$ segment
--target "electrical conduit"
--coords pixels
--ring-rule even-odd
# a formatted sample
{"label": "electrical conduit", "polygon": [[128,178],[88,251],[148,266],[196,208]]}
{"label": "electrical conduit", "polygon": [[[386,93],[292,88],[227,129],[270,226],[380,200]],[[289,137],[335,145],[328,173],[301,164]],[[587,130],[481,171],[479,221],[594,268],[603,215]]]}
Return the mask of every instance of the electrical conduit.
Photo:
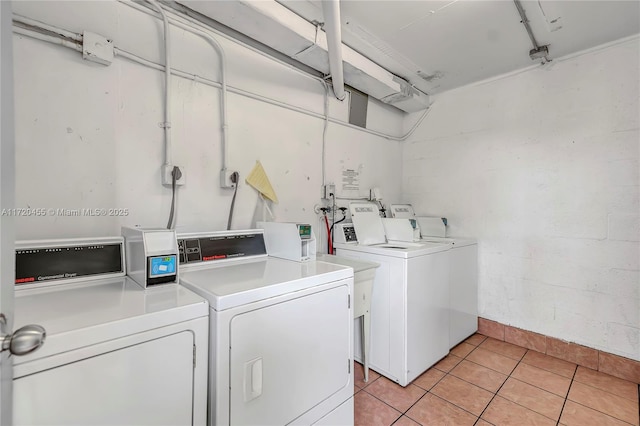
{"label": "electrical conduit", "polygon": [[14,23],[16,22],[28,26],[45,30],[49,32],[57,34],[69,39],[77,41],[82,42],[82,35],[77,33],[61,29],[55,27],[39,21],[14,13],[12,19]]}
{"label": "electrical conduit", "polygon": [[66,40],[57,36],[53,36],[41,33],[33,30],[27,29],[20,27],[14,25],[13,30],[14,33],[25,36],[35,39],[59,45],[75,50],[81,53],[83,52],[82,42],[78,41],[77,43],[72,41]]}
{"label": "electrical conduit", "polygon": [[162,17],[164,28],[164,36],[165,76],[165,87],[164,110],[164,121],[161,126],[164,128],[165,142],[165,158],[164,165],[167,166],[171,165],[171,156],[172,152],[171,147],[171,52],[169,28],[170,27],[168,18],[164,11],[155,0],[147,0],[160,14]]}
{"label": "electrical conduit", "polygon": [[[286,109],[323,120],[327,119],[326,114],[320,113],[301,107],[231,86],[227,86],[228,92]],[[427,109],[404,135],[400,136],[389,135],[378,131],[360,127],[334,118],[329,117],[328,121],[351,129],[394,141],[404,141],[410,138],[432,109]],[[213,29],[207,29],[223,37],[228,39],[254,52],[270,59],[306,77],[319,82],[322,86],[324,91],[325,80],[309,74],[285,62],[279,60],[251,46],[245,44]],[[29,37],[70,48],[77,51],[82,52],[82,46],[66,41],[54,36],[49,36],[33,31],[14,26],[13,32]],[[160,71],[164,71],[165,67],[152,61],[143,58],[120,48],[114,47],[114,54],[147,67]],[[223,87],[219,82],[184,71],[173,69],[171,74],[220,89]],[[145,7],[129,1],[119,1],[124,5],[131,7],[152,16],[156,16],[153,12]],[[193,25],[204,26],[199,21],[188,17],[183,17]],[[187,31],[192,32],[189,28]]]}
{"label": "electrical conduit", "polygon": [[221,118],[222,124],[221,128],[222,144],[222,170],[226,172],[228,160],[228,134],[227,111],[227,94],[228,90],[227,86],[226,69],[226,56],[223,48],[217,40],[205,32],[172,18],[169,18],[169,22],[177,27],[199,36],[206,40],[217,52],[219,56],[220,62],[221,104]]}

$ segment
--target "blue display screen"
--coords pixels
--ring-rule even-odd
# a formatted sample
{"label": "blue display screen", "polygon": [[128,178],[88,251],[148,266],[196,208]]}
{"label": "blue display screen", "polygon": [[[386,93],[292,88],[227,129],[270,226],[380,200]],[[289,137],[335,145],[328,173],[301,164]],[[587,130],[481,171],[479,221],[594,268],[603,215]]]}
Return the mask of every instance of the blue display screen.
{"label": "blue display screen", "polygon": [[157,277],[161,276],[172,275],[176,273],[177,255],[168,255],[166,256],[159,256],[150,258],[150,265],[149,278]]}

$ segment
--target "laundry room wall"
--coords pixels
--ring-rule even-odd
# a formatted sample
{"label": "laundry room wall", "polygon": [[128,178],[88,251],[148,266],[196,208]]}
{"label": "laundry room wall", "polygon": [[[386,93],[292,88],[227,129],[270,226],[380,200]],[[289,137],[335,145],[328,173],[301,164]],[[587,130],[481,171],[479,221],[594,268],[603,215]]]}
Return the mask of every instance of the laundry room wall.
{"label": "laundry room wall", "polygon": [[[163,113],[164,73],[117,57],[109,67],[82,60],[82,55],[74,50],[15,34],[16,160],[16,206],[23,208],[67,209],[100,208],[127,209],[127,216],[86,217],[65,216],[61,213],[16,217],[16,237],[20,239],[118,235],[122,225],[167,226],[172,190],[161,185],[160,169],[163,162]],[[241,179],[232,229],[250,228],[264,212],[256,191],[243,182],[257,160],[261,161],[281,202],[271,208],[278,221],[303,221],[319,225],[313,206],[320,203],[323,119],[230,93],[228,97],[228,169],[239,171]],[[172,162],[184,169],[187,184],[178,190],[177,230],[225,230],[233,191],[219,188],[221,149],[220,90],[189,79],[172,76]],[[14,12],[73,32],[91,31],[113,40],[115,46],[162,65],[162,21],[120,2],[68,2],[14,2]],[[354,197],[367,195],[370,187],[378,187],[390,198],[400,198],[402,154],[399,143],[361,130],[329,122],[326,140],[326,182],[340,183],[343,169],[358,169],[360,190],[347,195]],[[219,35],[214,35],[226,52],[229,85],[321,114],[324,109],[323,84]],[[218,54],[203,38],[172,26],[171,35],[174,68],[220,82]],[[368,128],[398,136],[403,131],[403,112],[370,99]],[[347,121],[348,105],[330,97],[330,116]]]}
{"label": "laundry room wall", "polygon": [[431,113],[403,149],[403,201],[412,202],[418,214],[448,217],[450,235],[479,238],[479,312],[481,317],[640,360],[639,179],[639,39],[635,37],[524,71],[454,90],[435,97]]}

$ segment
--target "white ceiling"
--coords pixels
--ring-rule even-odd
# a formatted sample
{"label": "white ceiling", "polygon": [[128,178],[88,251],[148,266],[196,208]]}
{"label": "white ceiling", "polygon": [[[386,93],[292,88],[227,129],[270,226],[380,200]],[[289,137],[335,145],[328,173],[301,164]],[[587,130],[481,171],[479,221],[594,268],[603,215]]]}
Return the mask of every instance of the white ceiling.
{"label": "white ceiling", "polygon": [[[341,0],[343,42],[388,70],[410,82],[425,93],[434,94],[476,81],[529,66],[536,63],[529,58],[529,50],[533,47],[512,0],[398,0],[390,1],[368,0]],[[522,4],[539,45],[549,45],[549,57],[552,59],[635,34],[640,33],[640,2],[636,0],[617,1],[609,0],[564,0],[560,1],[542,0],[523,0]],[[276,0],[308,21],[324,22],[320,0]]]}

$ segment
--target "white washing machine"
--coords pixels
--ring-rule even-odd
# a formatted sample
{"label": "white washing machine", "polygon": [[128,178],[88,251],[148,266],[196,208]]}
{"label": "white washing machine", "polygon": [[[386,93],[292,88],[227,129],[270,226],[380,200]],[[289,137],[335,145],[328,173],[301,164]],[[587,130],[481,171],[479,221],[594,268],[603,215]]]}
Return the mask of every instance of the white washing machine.
{"label": "white washing machine", "polygon": [[353,268],[316,261],[297,262],[267,256],[262,230],[216,232],[201,234],[180,234],[178,238],[181,270],[180,283],[207,299],[210,304],[209,425],[278,425],[291,424],[352,425],[354,421],[352,356],[353,348],[353,310],[351,300],[353,292]]}
{"label": "white washing machine", "polygon": [[[353,223],[352,230],[345,224],[340,229],[351,237],[335,244],[336,255],[380,263],[375,275],[371,306],[371,320],[370,367],[404,387],[449,353],[449,259],[448,252],[451,247],[450,243],[433,243],[385,242],[384,230],[376,205],[365,203],[352,203],[350,207]],[[352,242],[355,234],[360,242],[360,234],[370,245]]]}
{"label": "white washing machine", "polygon": [[109,238],[18,242],[16,248],[15,324],[39,324],[47,330],[43,346],[29,355],[14,358],[14,425],[206,425],[208,337],[208,306],[206,300],[175,283],[144,290],[126,276],[123,238]]}
{"label": "white washing machine", "polygon": [[411,204],[391,205],[390,210],[394,218],[414,218],[418,220],[422,234],[422,242],[443,242],[453,244],[450,253],[450,280],[449,284],[450,290],[450,348],[454,347],[477,331],[478,323],[478,288],[477,265],[478,259],[477,240],[469,238],[446,238],[446,227],[440,218],[432,217],[422,217],[416,218]]}
{"label": "white washing machine", "polygon": [[423,236],[422,242],[442,242],[452,244],[450,252],[450,265],[449,280],[450,302],[450,348],[454,347],[478,331],[478,315],[477,240],[466,238],[448,238]]}

